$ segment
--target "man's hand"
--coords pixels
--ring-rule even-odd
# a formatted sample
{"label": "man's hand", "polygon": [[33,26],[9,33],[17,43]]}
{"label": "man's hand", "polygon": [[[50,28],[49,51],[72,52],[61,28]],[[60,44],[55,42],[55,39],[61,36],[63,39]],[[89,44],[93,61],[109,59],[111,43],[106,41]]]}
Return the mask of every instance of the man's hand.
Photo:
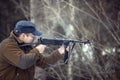
{"label": "man's hand", "polygon": [[69,45],[66,49],[64,45],[63,45],[59,48],[58,49],[58,50],[60,54],[64,54],[65,52],[65,48],[68,52],[69,50]]}
{"label": "man's hand", "polygon": [[39,45],[35,47],[39,52],[39,53],[43,53],[46,47],[46,45],[39,44]]}

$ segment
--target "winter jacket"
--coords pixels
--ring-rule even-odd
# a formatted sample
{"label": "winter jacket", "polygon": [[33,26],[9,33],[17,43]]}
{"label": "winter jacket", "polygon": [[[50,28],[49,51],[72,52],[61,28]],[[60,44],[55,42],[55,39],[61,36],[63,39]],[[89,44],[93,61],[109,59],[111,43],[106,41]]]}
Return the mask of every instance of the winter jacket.
{"label": "winter jacket", "polygon": [[62,57],[62,55],[57,51],[59,50],[55,50],[51,55],[46,57],[39,53],[39,51],[35,48],[30,47],[32,46],[26,46],[21,48],[19,45],[20,44],[25,44],[14,35],[13,31],[12,31],[9,37],[1,42],[0,45],[0,80],[33,80],[35,71],[35,66],[40,66],[38,67],[44,68],[48,66],[50,64],[54,63]]}

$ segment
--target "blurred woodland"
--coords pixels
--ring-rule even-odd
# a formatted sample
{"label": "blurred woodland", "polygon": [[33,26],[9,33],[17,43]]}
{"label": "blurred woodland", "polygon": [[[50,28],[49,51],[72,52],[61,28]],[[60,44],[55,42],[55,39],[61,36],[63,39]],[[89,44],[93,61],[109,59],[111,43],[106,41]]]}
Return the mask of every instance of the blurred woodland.
{"label": "blurred woodland", "polygon": [[[72,53],[69,58],[69,62],[68,64],[64,64],[62,59],[55,64],[54,64],[47,68],[43,70],[43,69],[36,67],[36,71],[35,78],[39,80],[120,80],[120,75],[119,77],[120,71],[120,19],[120,1],[118,0],[0,0],[0,42],[4,39],[9,36],[9,34],[14,27],[16,22],[19,20],[23,19],[30,20],[34,22],[35,22],[37,28],[43,32],[43,36],[70,39],[80,40],[81,39],[88,39],[93,42],[90,44],[80,44],[82,45],[76,44],[76,45],[72,52]],[[50,54],[50,53],[53,49],[51,48],[44,54]]]}

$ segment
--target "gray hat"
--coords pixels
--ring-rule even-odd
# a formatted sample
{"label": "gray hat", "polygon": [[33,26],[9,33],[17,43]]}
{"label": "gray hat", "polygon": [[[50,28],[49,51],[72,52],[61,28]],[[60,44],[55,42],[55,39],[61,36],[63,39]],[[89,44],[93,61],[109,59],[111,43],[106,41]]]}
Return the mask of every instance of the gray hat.
{"label": "gray hat", "polygon": [[21,33],[31,33],[37,36],[40,36],[42,33],[35,28],[35,24],[30,21],[22,20],[21,20],[16,23],[14,31],[15,31],[15,32],[20,34]]}

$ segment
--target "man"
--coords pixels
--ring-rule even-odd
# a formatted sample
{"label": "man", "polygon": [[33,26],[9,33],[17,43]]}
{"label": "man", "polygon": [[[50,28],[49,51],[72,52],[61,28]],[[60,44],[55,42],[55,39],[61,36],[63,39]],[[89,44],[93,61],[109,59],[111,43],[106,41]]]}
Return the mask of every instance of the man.
{"label": "man", "polygon": [[42,57],[44,56],[40,53],[43,53],[45,49],[45,45],[40,44],[33,48],[31,46],[27,46],[21,47],[19,46],[20,44],[31,43],[34,41],[35,37],[36,36],[40,36],[41,34],[41,32],[37,31],[35,27],[35,24],[29,21],[21,20],[17,22],[15,27],[13,31],[11,33],[9,37],[1,42],[0,47],[0,80],[33,80],[34,76],[35,66],[38,66],[44,68],[48,66],[50,64],[54,63],[61,58],[65,51],[65,49],[64,45],[63,45],[52,53],[51,55],[47,57]]}

